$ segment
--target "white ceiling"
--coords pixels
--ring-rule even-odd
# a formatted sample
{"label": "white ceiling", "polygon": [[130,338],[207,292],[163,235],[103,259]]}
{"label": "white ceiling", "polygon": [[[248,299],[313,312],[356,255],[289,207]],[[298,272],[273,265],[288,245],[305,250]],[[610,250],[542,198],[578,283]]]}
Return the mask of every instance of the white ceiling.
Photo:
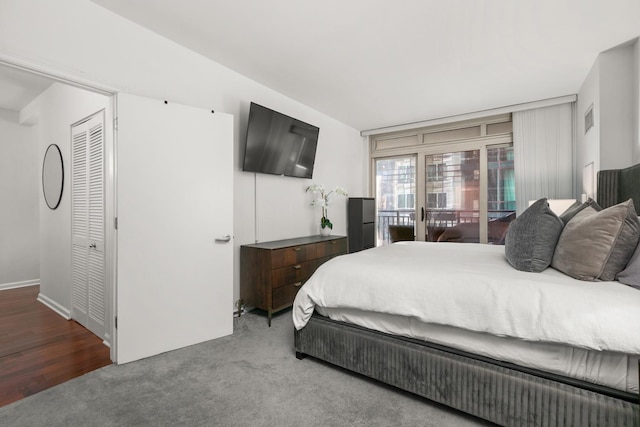
{"label": "white ceiling", "polygon": [[[358,129],[363,130],[466,113],[577,93],[599,52],[606,50],[640,35],[640,0],[374,0],[180,0],[92,0],[97,3],[190,49],[206,56],[248,77]],[[0,98],[9,90],[0,87]]]}
{"label": "white ceiling", "polygon": [[28,104],[51,85],[54,81],[45,77],[0,64],[0,109],[3,109],[18,112]]}
{"label": "white ceiling", "polygon": [[599,53],[640,35],[640,0],[268,0],[93,0],[98,4],[313,108],[361,130],[443,117],[577,93]]}

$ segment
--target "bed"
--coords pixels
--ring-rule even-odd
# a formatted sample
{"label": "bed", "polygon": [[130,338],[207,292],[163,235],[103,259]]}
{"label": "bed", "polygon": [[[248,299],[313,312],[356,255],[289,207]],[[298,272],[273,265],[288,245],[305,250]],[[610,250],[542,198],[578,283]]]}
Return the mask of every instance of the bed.
{"label": "bed", "polygon": [[[638,359],[640,354],[640,290],[615,281],[589,281],[577,280],[552,268],[536,273],[518,271],[508,264],[501,246],[450,243],[401,242],[337,258],[322,266],[301,289],[294,304],[295,348],[297,358],[311,356],[501,425],[516,426],[640,426]],[[601,171],[598,177],[599,203],[604,209],[632,197],[636,209],[640,208],[640,165],[622,170]],[[429,286],[417,285],[420,272],[411,268],[417,264],[446,265],[448,259],[467,259],[471,261],[438,270],[431,269]],[[393,282],[398,279],[413,289],[400,292]],[[383,270],[384,259],[393,264],[393,269]],[[450,283],[453,269],[457,283]]]}

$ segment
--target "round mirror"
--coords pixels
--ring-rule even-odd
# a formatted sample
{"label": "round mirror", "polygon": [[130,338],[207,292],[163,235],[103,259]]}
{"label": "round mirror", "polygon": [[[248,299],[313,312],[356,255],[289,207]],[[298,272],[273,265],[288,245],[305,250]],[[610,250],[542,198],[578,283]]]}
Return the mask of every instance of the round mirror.
{"label": "round mirror", "polygon": [[56,209],[60,203],[63,191],[64,177],[63,161],[60,149],[57,144],[51,144],[47,149],[45,154],[43,163],[42,180],[44,197],[47,205],[50,209]]}

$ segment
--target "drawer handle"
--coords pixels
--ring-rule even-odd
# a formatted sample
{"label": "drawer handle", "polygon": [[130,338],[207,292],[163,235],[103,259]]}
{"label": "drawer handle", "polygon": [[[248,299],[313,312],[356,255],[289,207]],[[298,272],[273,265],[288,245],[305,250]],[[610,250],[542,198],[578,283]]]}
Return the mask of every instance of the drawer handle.
{"label": "drawer handle", "polygon": [[335,241],[331,241],[330,243],[335,245],[336,244],[338,243]]}
{"label": "drawer handle", "polygon": [[298,264],[298,265],[293,266],[293,269],[297,269],[295,270],[301,269],[301,265]]}
{"label": "drawer handle", "polygon": [[295,287],[301,287],[303,283],[301,282],[297,282],[292,285]]}
{"label": "drawer handle", "polygon": [[292,248],[292,250],[297,252],[301,250],[301,248],[299,247],[295,247],[297,248]]}

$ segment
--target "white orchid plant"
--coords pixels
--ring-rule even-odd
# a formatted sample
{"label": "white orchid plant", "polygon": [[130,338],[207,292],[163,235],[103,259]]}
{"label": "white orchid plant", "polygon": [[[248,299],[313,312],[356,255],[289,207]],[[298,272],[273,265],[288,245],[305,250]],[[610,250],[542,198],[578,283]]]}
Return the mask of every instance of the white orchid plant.
{"label": "white orchid plant", "polygon": [[316,207],[321,207],[322,211],[322,216],[320,224],[322,229],[327,228],[332,229],[333,225],[327,216],[328,208],[333,197],[339,196],[340,197],[348,197],[348,193],[344,188],[337,186],[333,189],[329,191],[326,190],[323,185],[317,184],[313,184],[307,187],[306,192],[310,192],[316,195],[314,199],[311,203],[311,206]]}

